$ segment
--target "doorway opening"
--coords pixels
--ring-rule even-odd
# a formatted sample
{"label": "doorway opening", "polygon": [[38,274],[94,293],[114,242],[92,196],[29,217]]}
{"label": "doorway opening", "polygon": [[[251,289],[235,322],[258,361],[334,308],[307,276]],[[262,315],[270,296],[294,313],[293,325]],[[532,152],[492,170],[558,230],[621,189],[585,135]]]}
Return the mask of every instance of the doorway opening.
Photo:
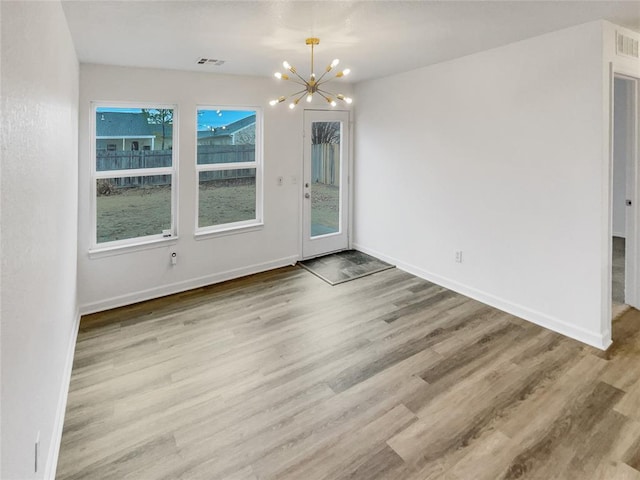
{"label": "doorway opening", "polygon": [[637,307],[637,270],[636,266],[637,236],[636,206],[637,202],[637,180],[638,94],[638,79],[617,74],[614,78],[613,97],[613,130],[612,139],[613,143],[612,180],[612,212],[611,286],[612,319],[616,319],[632,306]]}

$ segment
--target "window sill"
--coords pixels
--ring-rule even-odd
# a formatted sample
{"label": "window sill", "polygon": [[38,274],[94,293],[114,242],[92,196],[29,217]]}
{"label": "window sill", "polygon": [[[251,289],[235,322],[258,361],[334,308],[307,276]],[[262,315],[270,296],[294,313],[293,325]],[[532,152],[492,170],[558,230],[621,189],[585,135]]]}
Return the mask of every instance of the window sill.
{"label": "window sill", "polygon": [[169,237],[167,238],[162,238],[150,240],[133,244],[103,247],[98,247],[90,249],[88,253],[90,259],[94,259],[117,255],[127,254],[139,251],[147,250],[156,248],[160,248],[176,244],[178,240],[178,237]]}
{"label": "window sill", "polygon": [[261,230],[264,228],[264,223],[261,222],[248,225],[239,226],[223,228],[215,230],[205,230],[197,232],[194,235],[195,240],[199,241],[218,237],[223,236],[233,235],[251,232]]}

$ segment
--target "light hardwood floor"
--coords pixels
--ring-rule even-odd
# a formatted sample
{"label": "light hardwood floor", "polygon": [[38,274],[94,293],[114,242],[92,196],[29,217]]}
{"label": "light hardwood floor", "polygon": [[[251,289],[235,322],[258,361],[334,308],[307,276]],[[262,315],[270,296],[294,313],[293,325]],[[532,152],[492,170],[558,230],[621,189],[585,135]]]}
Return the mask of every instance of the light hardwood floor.
{"label": "light hardwood floor", "polygon": [[395,269],[332,287],[301,268],[291,267],[86,317],[82,321],[75,356],[57,475],[57,479],[169,479],[288,480],[391,479],[395,480],[458,479],[640,479],[640,313],[632,309],[614,324],[615,345],[603,353]]}

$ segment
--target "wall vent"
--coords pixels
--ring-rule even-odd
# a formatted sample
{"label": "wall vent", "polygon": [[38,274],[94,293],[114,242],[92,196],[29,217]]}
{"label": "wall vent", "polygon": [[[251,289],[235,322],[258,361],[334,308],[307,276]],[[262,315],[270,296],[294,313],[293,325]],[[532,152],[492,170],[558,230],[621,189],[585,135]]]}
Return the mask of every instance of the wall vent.
{"label": "wall vent", "polygon": [[616,53],[619,55],[627,56],[636,58],[640,58],[639,47],[639,41],[633,38],[624,35],[619,32],[616,32]]}
{"label": "wall vent", "polygon": [[197,64],[202,65],[207,65],[220,66],[224,64],[225,62],[224,60],[214,59],[202,57],[197,59]]}

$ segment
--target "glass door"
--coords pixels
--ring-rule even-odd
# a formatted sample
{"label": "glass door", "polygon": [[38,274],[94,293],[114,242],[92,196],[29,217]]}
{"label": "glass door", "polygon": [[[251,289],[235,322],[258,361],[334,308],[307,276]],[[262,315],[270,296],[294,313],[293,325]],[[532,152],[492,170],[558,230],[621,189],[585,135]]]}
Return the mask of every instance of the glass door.
{"label": "glass door", "polygon": [[349,111],[312,111],[308,110],[304,112],[305,134],[304,146],[303,215],[303,258],[309,258],[348,248],[349,176]]}

